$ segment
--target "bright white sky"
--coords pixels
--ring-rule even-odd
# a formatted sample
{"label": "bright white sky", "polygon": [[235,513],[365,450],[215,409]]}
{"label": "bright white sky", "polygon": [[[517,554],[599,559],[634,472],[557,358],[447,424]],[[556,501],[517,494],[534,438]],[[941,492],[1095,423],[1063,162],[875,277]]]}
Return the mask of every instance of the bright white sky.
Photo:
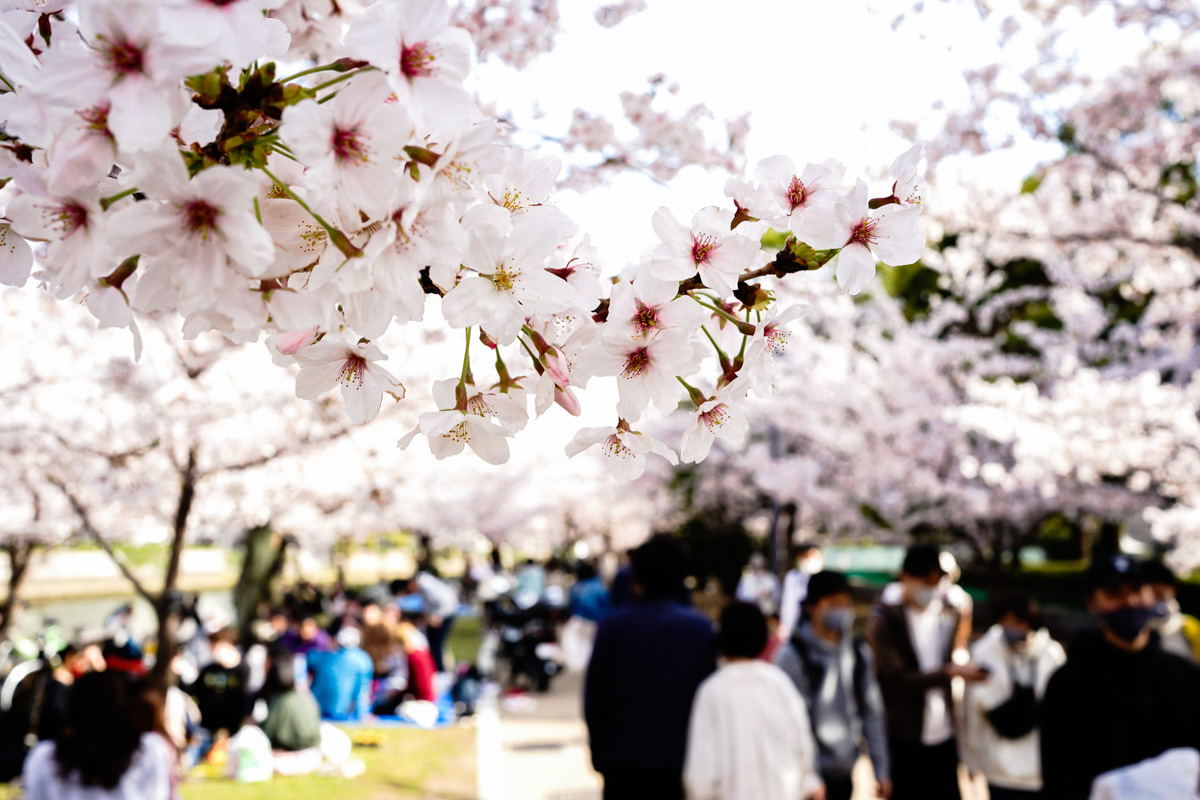
{"label": "bright white sky", "polygon": [[[751,112],[750,163],[780,152],[799,164],[834,157],[849,166],[848,177],[879,175],[908,144],[887,127],[891,120],[921,121],[926,136],[937,132],[942,108],[960,106],[968,99],[963,69],[992,63],[1025,64],[1033,58],[1032,48],[1017,41],[1000,50],[994,24],[985,28],[970,1],[928,2],[925,12],[893,30],[893,17],[911,3],[894,0],[739,0],[649,0],[647,9],[611,29],[600,28],[591,15],[599,2],[560,2],[563,30],[554,49],[519,73],[492,61],[479,67],[476,90],[500,109],[510,109],[517,123],[544,135],[562,135],[574,108],[603,113],[616,123],[622,119],[619,96],[623,90],[644,91],[648,77],[661,72],[681,87],[675,101],[680,108],[703,102],[722,120]],[[555,199],[591,235],[611,271],[617,271],[655,242],[649,222],[654,211],[664,204],[686,220],[701,206],[722,203],[725,174],[688,168],[666,188],[640,175],[626,174],[611,186],[584,193],[560,192]],[[1082,63],[1101,74],[1137,52],[1137,35],[1116,36],[1108,19],[1097,14],[1095,19],[1072,23],[1067,46],[1083,46]],[[1047,150],[1025,148],[982,163],[963,165],[965,175],[995,186],[1016,185]],[[537,120],[528,112],[536,108],[544,115]]]}

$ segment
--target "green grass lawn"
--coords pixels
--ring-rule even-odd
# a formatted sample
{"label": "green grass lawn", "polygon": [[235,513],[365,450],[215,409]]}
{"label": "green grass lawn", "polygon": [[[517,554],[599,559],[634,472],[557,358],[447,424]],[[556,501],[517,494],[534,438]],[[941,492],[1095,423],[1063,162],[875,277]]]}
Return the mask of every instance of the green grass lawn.
{"label": "green grass lawn", "polygon": [[383,737],[379,747],[355,747],[352,754],[366,763],[366,773],[354,779],[317,776],[286,778],[277,777],[261,784],[239,784],[220,777],[205,777],[204,771],[219,776],[220,772],[212,767],[202,767],[179,788],[182,800],[346,800],[472,800],[475,796],[475,730],[470,727],[454,727],[435,731],[390,728],[379,731]]}
{"label": "green grass lawn", "polygon": [[474,662],[481,642],[482,630],[482,622],[479,617],[457,618],[448,636],[448,648],[453,654],[456,661]]}

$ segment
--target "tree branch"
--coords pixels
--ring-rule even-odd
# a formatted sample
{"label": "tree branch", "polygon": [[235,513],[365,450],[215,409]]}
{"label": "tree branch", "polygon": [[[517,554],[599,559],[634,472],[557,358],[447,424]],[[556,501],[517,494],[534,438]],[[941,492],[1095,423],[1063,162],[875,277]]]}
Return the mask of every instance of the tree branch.
{"label": "tree branch", "polygon": [[87,509],[70,489],[60,480],[52,476],[47,479],[60,490],[67,499],[80,520],[83,532],[95,541],[113,561],[126,579],[131,583],[138,594],[153,605],[157,602],[157,598],[149,592],[137,577],[117,554],[107,540],[92,524]]}

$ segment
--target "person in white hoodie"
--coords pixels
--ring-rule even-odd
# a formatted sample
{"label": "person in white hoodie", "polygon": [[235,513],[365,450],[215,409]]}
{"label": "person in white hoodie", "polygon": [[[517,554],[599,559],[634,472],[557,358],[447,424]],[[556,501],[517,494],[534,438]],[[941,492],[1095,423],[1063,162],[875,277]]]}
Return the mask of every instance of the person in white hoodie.
{"label": "person in white hoodie", "polygon": [[1015,593],[1000,597],[997,605],[998,621],[971,648],[972,661],[988,670],[987,680],[966,687],[964,759],[971,771],[985,775],[992,800],[1034,800],[1041,797],[1042,782],[1037,711],[1051,676],[1066,660],[1065,652],[1043,626],[1037,606],[1028,596]]}
{"label": "person in white hoodie", "polygon": [[699,686],[692,710],[683,778],[688,800],[824,800],[825,790],[815,766],[816,749],[804,700],[783,670],[757,657],[767,645],[768,632],[764,615],[755,603],[733,602],[722,612],[717,640],[724,665]]}

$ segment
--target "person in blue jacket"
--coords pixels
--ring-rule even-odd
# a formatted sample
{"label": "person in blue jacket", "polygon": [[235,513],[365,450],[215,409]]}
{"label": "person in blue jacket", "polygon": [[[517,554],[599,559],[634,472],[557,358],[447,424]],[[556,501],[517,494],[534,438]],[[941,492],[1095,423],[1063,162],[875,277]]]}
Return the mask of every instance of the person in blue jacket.
{"label": "person in blue jacket", "polygon": [[685,575],[684,553],[678,538],[664,534],[653,537],[632,553],[632,579],[639,601],[616,608],[600,622],[586,677],[584,707],[593,765],[604,778],[604,800],[683,800],[682,776],[689,721],[696,689],[716,668],[716,642],[714,629],[708,618],[678,602]]}
{"label": "person in blue jacket", "polygon": [[310,677],[310,691],[320,707],[322,718],[339,721],[357,721],[370,712],[371,704],[370,697],[374,668],[371,658],[361,647],[361,633],[356,627],[346,626],[339,631],[336,638],[337,648],[332,650],[315,650],[308,653],[307,660]]}
{"label": "person in blue jacket", "polygon": [[581,562],[576,569],[576,582],[570,591],[571,614],[591,622],[598,623],[609,613],[612,607],[612,599],[608,589],[592,564],[588,562]]}

